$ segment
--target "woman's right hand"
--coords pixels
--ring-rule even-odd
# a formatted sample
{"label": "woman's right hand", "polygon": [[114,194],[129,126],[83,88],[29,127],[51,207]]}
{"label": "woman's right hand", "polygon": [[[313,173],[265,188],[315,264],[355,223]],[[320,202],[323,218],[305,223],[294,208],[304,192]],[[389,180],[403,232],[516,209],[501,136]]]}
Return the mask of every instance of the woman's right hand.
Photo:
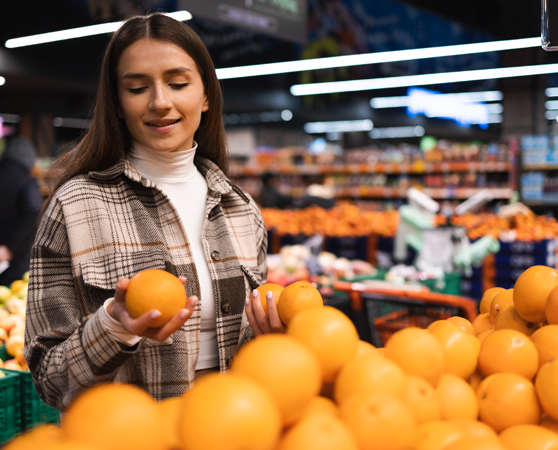
{"label": "woman's right hand", "polygon": [[[198,297],[194,296],[188,298],[186,308],[180,311],[168,322],[162,326],[154,329],[152,325],[161,314],[159,311],[155,310],[150,311],[135,319],[130,316],[126,308],[125,301],[125,296],[129,281],[126,277],[116,282],[114,300],[107,305],[107,311],[109,315],[120,323],[126,331],[134,335],[150,338],[162,342],[166,340],[175,332],[182,327],[185,322],[190,318],[198,301]],[[186,280],[185,276],[178,279],[185,285]]]}

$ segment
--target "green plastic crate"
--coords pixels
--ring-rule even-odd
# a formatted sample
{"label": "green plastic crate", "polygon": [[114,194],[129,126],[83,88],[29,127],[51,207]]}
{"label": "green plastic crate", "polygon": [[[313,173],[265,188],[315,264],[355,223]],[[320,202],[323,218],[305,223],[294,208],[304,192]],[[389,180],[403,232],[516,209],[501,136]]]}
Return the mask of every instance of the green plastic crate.
{"label": "green plastic crate", "polygon": [[14,438],[21,430],[21,408],[20,375],[16,372],[0,369],[6,375],[0,379],[0,445]]}
{"label": "green plastic crate", "polygon": [[442,280],[430,279],[421,281],[420,283],[428,287],[432,292],[444,294],[454,295],[461,296],[461,274],[457,272],[444,273],[444,279]]}
{"label": "green plastic crate", "polygon": [[1,346],[0,347],[0,358],[3,362],[9,359],[11,359],[7,352],[6,346],[5,344]]}
{"label": "green plastic crate", "polygon": [[3,369],[7,372],[18,374],[19,378],[21,413],[21,431],[29,430],[40,424],[47,423],[60,424],[60,412],[56,409],[46,404],[39,396],[33,384],[31,372],[25,371],[18,371]]}

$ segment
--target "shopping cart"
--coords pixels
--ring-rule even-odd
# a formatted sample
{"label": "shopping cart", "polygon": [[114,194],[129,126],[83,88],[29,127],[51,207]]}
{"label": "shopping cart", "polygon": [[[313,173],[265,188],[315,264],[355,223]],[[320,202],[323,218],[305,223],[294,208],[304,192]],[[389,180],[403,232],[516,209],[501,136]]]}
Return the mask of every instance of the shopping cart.
{"label": "shopping cart", "polygon": [[431,292],[426,286],[406,285],[394,285],[390,283],[379,281],[371,282],[337,282],[332,286],[335,291],[346,292],[350,299],[352,310],[363,315],[365,325],[361,337],[378,347],[383,347],[391,335],[396,331],[409,326],[427,328],[432,322],[455,316],[461,316],[472,322],[477,315],[477,301],[463,297]]}

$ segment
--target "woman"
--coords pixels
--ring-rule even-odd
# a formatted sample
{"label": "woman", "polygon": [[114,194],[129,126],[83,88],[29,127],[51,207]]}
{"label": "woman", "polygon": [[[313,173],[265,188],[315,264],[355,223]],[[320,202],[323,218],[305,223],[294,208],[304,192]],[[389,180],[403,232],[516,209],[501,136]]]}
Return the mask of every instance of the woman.
{"label": "woman", "polygon": [[[32,251],[26,325],[26,358],[40,396],[48,403],[63,411],[80,391],[98,382],[117,381],[137,384],[158,399],[181,395],[199,375],[212,370],[226,370],[239,345],[255,334],[282,330],[272,298],[269,321],[258,302],[251,303],[246,299],[267,277],[267,236],[262,217],[254,201],[226,177],[227,163],[220,88],[209,53],[197,35],[186,25],[160,14],[129,19],[112,37],[103,60],[95,108],[90,129],[74,150],[57,161],[64,171],[44,213]],[[161,268],[181,277],[189,297],[187,307],[159,329],[150,326],[160,314],[156,309],[134,320],[126,312],[124,300],[128,279],[140,270]]]}

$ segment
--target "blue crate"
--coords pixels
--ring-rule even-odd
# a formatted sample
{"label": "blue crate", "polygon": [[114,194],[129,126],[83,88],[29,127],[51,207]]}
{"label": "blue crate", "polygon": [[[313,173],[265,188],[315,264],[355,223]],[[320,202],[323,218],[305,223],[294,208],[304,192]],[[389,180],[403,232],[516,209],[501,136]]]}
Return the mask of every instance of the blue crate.
{"label": "blue crate", "polygon": [[495,257],[495,264],[496,270],[501,269],[516,269],[520,268],[525,269],[535,265],[544,265],[554,267],[556,263],[556,257],[554,253],[546,255],[524,254],[504,254],[498,253]]}
{"label": "blue crate", "polygon": [[508,242],[500,242],[500,248],[499,255],[505,255],[520,254],[541,256],[545,257],[550,255],[554,255],[556,250],[556,240],[544,240],[540,242],[524,242],[520,241]]}

